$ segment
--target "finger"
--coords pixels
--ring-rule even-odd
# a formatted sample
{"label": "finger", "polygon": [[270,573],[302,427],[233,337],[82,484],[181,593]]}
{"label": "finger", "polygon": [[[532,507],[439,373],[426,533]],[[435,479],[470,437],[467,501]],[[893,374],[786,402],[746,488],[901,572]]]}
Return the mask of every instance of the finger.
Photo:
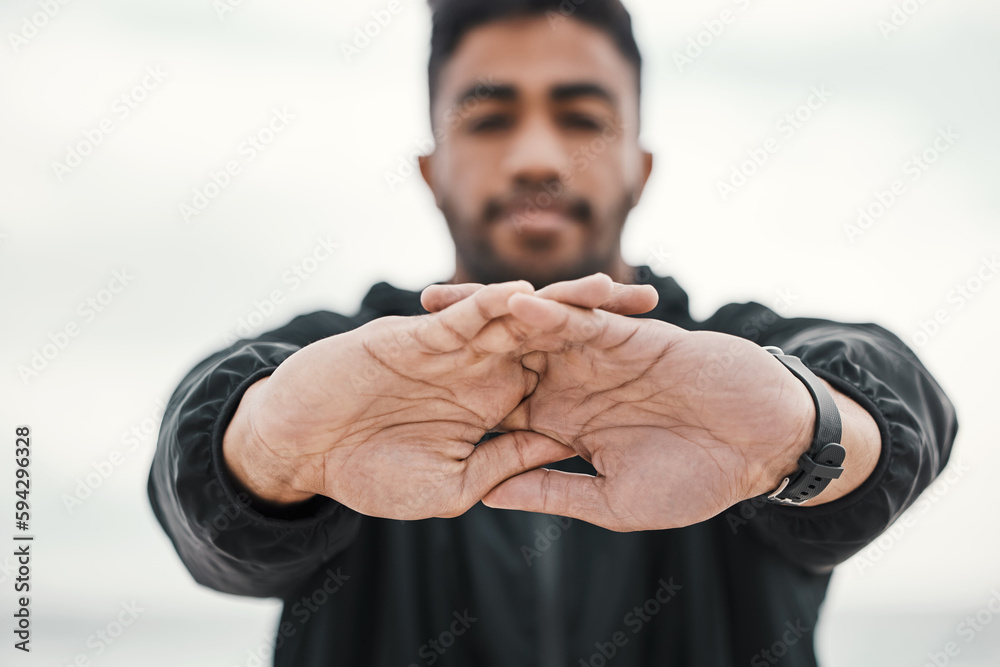
{"label": "finger", "polygon": [[643,344],[655,344],[659,350],[673,344],[690,333],[680,327],[662,321],[645,318],[630,318],[600,310],[587,309],[551,301],[528,294],[514,294],[509,301],[510,319],[520,322],[527,333],[521,336],[521,350],[527,351],[560,352],[576,345],[585,345],[591,348],[606,350],[625,344],[638,335]]}
{"label": "finger", "polygon": [[533,286],[525,280],[494,284],[483,287],[470,296],[429,317],[433,318],[427,331],[421,333],[421,340],[431,348],[446,351],[455,350],[464,345],[493,320],[509,313],[508,301],[513,294],[527,294],[533,292]]}
{"label": "finger", "polygon": [[650,285],[634,285],[613,282],[610,277],[602,273],[598,273],[580,279],[555,283],[536,291],[537,296],[581,307],[596,308],[624,315],[644,313],[655,307],[659,296],[655,288]]}
{"label": "finger", "polygon": [[454,285],[431,285],[425,288],[421,294],[421,305],[429,312],[437,312],[472,295],[484,286],[479,283],[465,283]]}
{"label": "finger", "polygon": [[[599,328],[602,321],[599,316],[594,316],[595,311],[532,296],[526,293],[514,293],[508,303],[510,314],[493,319],[484,326],[469,343],[472,348],[481,353],[504,353],[519,350],[523,353],[538,352],[552,352],[565,349],[567,340],[574,342],[590,342],[600,334]],[[521,315],[517,317],[513,316],[514,303],[527,295],[532,301],[520,305]],[[563,333],[564,325],[571,327],[572,334]]]}
{"label": "finger", "polygon": [[546,286],[536,292],[538,296],[564,303],[590,308],[597,308],[612,297],[614,289],[614,283],[608,275],[603,273],[597,273],[579,279],[557,282]]}
{"label": "finger", "polygon": [[554,283],[537,291],[535,295],[556,301],[582,307],[600,309],[624,315],[638,314],[647,312],[656,306],[659,296],[655,288],[650,285],[633,285],[613,282],[610,277],[602,272],[576,280]]}
{"label": "finger", "polygon": [[482,502],[488,507],[559,515],[578,519],[613,530],[624,529],[610,508],[606,496],[607,478],[540,468],[510,478],[498,485],[483,497]]}
{"label": "finger", "polygon": [[[539,290],[535,294],[552,300],[583,307],[596,308],[624,315],[640,314],[652,310],[658,302],[658,294],[655,288],[650,285],[636,285],[615,283],[602,272],[576,280],[554,283]],[[421,293],[421,302],[424,308],[430,312],[437,312],[471,295],[484,286],[478,283],[466,283],[457,285],[430,285]]]}
{"label": "finger", "polygon": [[[509,352],[513,350],[551,352],[563,350],[568,342],[595,344],[598,339],[605,336],[608,323],[607,317],[617,318],[617,331],[634,332],[638,322],[599,310],[562,303],[550,297],[559,296],[564,298],[584,296],[583,290],[578,295],[565,291],[549,291],[550,298],[543,298],[542,289],[534,294],[514,293],[508,303],[511,315],[498,318],[488,323],[479,333],[471,343],[477,350],[494,353]],[[590,294],[593,298],[592,303],[600,302],[611,293],[612,284],[607,276],[596,274],[580,281],[591,281]],[[599,343],[598,347],[606,347],[613,343]],[[624,340],[624,335],[618,335],[617,341]],[[561,283],[565,288],[570,283]]]}
{"label": "finger", "polygon": [[610,298],[596,307],[602,310],[622,315],[629,315],[645,313],[655,308],[658,302],[659,294],[652,285],[630,285],[614,283],[613,290]]}
{"label": "finger", "polygon": [[468,343],[467,348],[479,354],[494,354],[515,353],[520,355],[523,363],[523,354],[528,354],[561,350],[565,347],[565,342],[553,336],[547,336],[539,328],[524,322],[508,314],[488,322]]}
{"label": "finger", "polygon": [[510,328],[520,331],[523,349],[551,352],[559,351],[566,348],[567,343],[578,343],[591,345],[599,348],[608,347],[609,327],[616,329],[619,335],[614,338],[623,340],[638,327],[638,321],[602,311],[576,307],[529,295],[519,294],[511,297],[509,304],[511,319],[518,323]]}
{"label": "finger", "polygon": [[466,460],[465,481],[463,493],[467,495],[466,499],[470,505],[476,502],[499,483],[520,473],[575,456],[576,452],[571,448],[543,435],[529,431],[516,431],[497,436],[477,446]]}

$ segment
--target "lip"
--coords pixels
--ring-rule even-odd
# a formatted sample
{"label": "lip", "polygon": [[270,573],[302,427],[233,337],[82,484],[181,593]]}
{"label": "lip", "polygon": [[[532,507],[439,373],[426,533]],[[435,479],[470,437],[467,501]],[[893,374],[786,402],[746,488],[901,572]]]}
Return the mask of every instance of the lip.
{"label": "lip", "polygon": [[561,230],[577,224],[576,220],[569,215],[568,208],[557,206],[552,206],[544,208],[520,206],[516,206],[508,209],[502,217],[503,222],[512,226],[519,232],[534,233],[549,233]]}

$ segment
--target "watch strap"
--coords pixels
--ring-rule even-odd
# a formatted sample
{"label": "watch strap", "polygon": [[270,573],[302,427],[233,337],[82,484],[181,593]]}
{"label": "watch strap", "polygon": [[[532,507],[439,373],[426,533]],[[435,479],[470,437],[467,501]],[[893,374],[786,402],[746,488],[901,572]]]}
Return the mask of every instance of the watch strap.
{"label": "watch strap", "polygon": [[791,372],[805,384],[814,402],[816,413],[816,425],[809,449],[799,457],[797,470],[783,480],[777,489],[768,494],[767,499],[777,503],[799,505],[815,497],[827,487],[832,479],[839,478],[843,471],[842,465],[846,457],[846,451],[841,443],[842,427],[839,410],[832,396],[816,375],[809,370],[798,357],[784,354],[780,348],[772,346],[762,348],[769,352]]}

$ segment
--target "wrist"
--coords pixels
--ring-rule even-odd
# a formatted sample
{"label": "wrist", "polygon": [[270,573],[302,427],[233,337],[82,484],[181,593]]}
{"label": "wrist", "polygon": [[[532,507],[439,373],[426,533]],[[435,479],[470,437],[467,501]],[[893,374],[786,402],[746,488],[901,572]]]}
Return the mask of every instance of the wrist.
{"label": "wrist", "polygon": [[790,416],[789,433],[788,437],[776,447],[773,456],[764,462],[763,471],[757,478],[757,483],[750,497],[769,494],[781,485],[784,480],[795,473],[798,468],[800,456],[810,450],[816,429],[816,407],[811,395],[804,385],[796,380],[792,386],[795,404],[785,413]]}
{"label": "wrist", "polygon": [[772,346],[763,347],[806,386],[815,407],[813,423],[815,428],[807,451],[799,455],[797,469],[789,476],[784,477],[779,486],[767,495],[768,501],[796,506],[817,502],[816,498],[824,492],[831,482],[843,476],[846,451],[843,442],[843,420],[839,406],[828,385],[805,366],[798,357],[784,354],[780,348]]}
{"label": "wrist", "polygon": [[260,436],[254,420],[259,419],[264,408],[262,397],[265,393],[265,385],[269,378],[265,377],[247,388],[223,436],[222,449],[224,462],[234,483],[254,500],[260,503],[282,506],[307,500],[316,494],[298,489],[294,483],[296,476],[287,462],[276,457]]}

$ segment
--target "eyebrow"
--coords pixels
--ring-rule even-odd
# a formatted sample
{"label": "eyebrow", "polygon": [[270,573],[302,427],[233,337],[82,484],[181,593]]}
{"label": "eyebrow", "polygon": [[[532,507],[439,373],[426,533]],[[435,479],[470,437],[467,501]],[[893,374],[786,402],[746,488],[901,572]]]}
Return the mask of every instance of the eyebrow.
{"label": "eyebrow", "polygon": [[553,87],[550,92],[550,96],[553,101],[567,101],[583,97],[595,97],[604,100],[613,106],[617,106],[615,96],[606,88],[597,83],[589,82],[579,82],[575,83],[565,84]]}
{"label": "eyebrow", "polygon": [[[581,98],[592,97],[606,101],[613,106],[617,106],[617,99],[609,90],[600,84],[586,81],[555,85],[549,90],[549,96],[552,101],[563,102]],[[456,97],[456,106],[460,106],[474,99],[505,101],[516,101],[520,95],[514,85],[504,84],[483,87],[482,82],[469,87]]]}

